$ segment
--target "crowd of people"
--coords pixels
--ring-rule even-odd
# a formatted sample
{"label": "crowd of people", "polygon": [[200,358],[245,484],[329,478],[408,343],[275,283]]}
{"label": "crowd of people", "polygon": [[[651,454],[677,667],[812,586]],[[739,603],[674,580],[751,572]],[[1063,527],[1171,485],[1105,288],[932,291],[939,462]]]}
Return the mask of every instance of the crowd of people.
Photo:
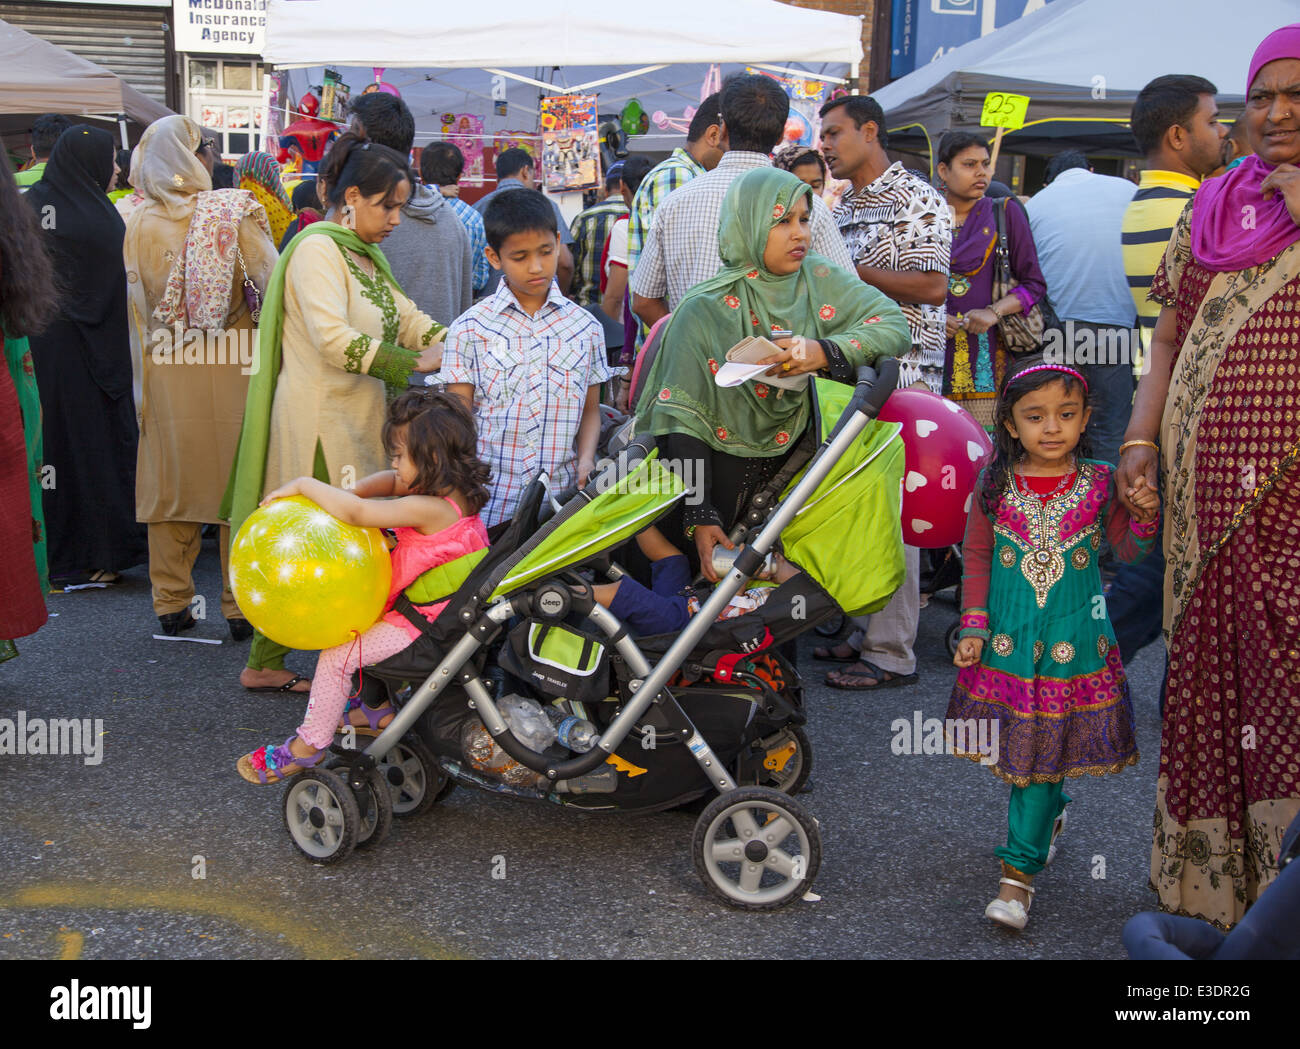
{"label": "crowd of people", "polygon": [[[1019,929],[1066,818],[1065,778],[1116,772],[1138,760],[1123,664],[1164,632],[1168,653],[1151,876],[1164,910],[1231,928],[1278,875],[1283,832],[1300,811],[1300,622],[1295,353],[1300,337],[1300,25],[1268,36],[1249,69],[1247,107],[1231,133],[1218,119],[1215,85],[1196,75],[1159,76],[1136,97],[1131,127],[1147,163],[1139,184],[1095,172],[1077,151],[1053,157],[1044,189],[1025,199],[994,180],[986,138],[952,131],[937,145],[936,184],[889,155],[884,113],[870,96],[838,95],[822,106],[819,148],[781,145],[790,102],[773,78],[739,74],[699,105],[683,145],[658,164],[633,154],[608,168],[601,199],[570,222],[535,188],[533,155],[515,147],[495,156],[496,188],[471,207],[457,197],[465,158],[447,141],[426,144],[414,171],[415,119],[399,97],[363,94],[316,177],[287,188],[274,157],[252,152],[220,176],[215,146],[187,116],[151,124],[126,162],[107,132],[47,115],[32,127],[32,167],[0,178],[0,310],[8,368],[0,372],[0,527],[8,556],[0,577],[0,631],[7,656],[44,622],[47,587],[111,582],[146,561],[160,630],[171,636],[192,628],[193,568],[205,527],[217,528],[230,635],[252,643],[239,683],[252,691],[311,693],[298,733],[239,759],[244,778],[269,783],[315,764],[340,720],[377,732],[394,711],[347,706],[338,680],[360,657],[331,649],[312,680],[285,667],[286,649],[252,629],[229,591],[229,536],[263,500],[304,493],[342,519],[396,530],[394,598],[419,573],[482,548],[540,470],[561,490],[585,484],[596,464],[604,405],[634,413],[670,460],[696,462],[696,494],[639,543],[649,562],[684,564],[716,580],[712,561],[756,491],[778,472],[812,418],[809,396],[763,381],[813,375],[852,383],[858,366],[897,356],[902,385],[945,395],[969,410],[996,445],[969,509],[953,717],[996,719],[1004,742],[993,771],[1012,786],[1001,885],[987,916]],[[903,586],[841,643],[814,650],[833,688],[872,692],[915,684],[923,557],[909,546]],[[767,374],[734,390],[713,382],[729,347],[755,333],[772,337]],[[621,615],[679,622],[690,610],[630,584],[603,596]],[[395,653],[414,639],[411,624],[384,618],[362,640],[368,658]],[[654,328],[660,345],[632,404],[630,370]]]}

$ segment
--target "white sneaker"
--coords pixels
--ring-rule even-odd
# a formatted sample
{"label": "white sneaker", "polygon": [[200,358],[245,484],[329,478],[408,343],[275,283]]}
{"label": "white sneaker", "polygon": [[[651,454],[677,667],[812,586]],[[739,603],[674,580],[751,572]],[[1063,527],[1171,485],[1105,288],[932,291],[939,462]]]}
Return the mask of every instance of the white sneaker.
{"label": "white sneaker", "polygon": [[1065,828],[1067,821],[1067,811],[1063,809],[1054,822],[1048,853],[1045,865],[1051,864],[1057,852],[1056,841]]}
{"label": "white sneaker", "polygon": [[[986,906],[985,916],[995,922],[1017,930],[1023,930],[1027,923],[1029,906],[1017,900],[1006,900],[996,898]],[[999,883],[1011,885],[1026,890],[1030,897],[1031,904],[1035,889],[1020,880],[1003,877]]]}

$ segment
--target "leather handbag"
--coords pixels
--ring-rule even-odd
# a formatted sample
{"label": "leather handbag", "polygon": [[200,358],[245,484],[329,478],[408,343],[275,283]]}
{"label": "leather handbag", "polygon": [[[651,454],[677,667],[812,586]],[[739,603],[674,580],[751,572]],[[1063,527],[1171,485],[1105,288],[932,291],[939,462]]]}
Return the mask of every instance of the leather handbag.
{"label": "leather handbag", "polygon": [[[1026,312],[1004,315],[997,324],[1002,345],[1010,354],[1019,355],[1037,352],[1042,346],[1048,330],[1061,328],[1061,323],[1045,294]],[[1006,211],[1010,198],[1003,198],[994,204],[997,241],[991,301],[997,302],[1019,284],[1012,275],[1007,232]]]}

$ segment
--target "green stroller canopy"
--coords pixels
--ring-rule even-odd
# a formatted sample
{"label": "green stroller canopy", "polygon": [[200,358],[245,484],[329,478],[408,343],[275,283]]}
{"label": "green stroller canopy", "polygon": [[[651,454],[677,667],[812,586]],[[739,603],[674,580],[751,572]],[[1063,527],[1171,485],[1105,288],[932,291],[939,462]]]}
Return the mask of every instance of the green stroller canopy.
{"label": "green stroller canopy", "polygon": [[[905,567],[901,527],[901,507],[904,454],[900,423],[871,421],[781,533],[786,556],[813,576],[849,616],[865,615],[883,608],[904,579]],[[854,387],[827,380],[814,380],[816,413],[822,441],[829,435],[853,395]],[[792,480],[783,496],[788,496],[804,471]]]}
{"label": "green stroller canopy", "polygon": [[559,522],[553,531],[514,566],[489,597],[492,601],[623,542],[652,523],[685,494],[685,482],[660,462],[656,448],[636,467],[571,516]]}

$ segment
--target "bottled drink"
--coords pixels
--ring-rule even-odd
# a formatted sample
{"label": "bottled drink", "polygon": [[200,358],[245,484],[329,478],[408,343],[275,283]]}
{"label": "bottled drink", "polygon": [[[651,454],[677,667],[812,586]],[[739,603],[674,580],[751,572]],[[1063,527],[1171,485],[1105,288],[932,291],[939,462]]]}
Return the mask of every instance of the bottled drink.
{"label": "bottled drink", "polygon": [[526,746],[539,753],[556,740],[556,729],[540,704],[534,700],[511,693],[497,702],[498,709],[513,735]]}
{"label": "bottled drink", "polygon": [[618,772],[611,766],[605,765],[600,768],[579,778],[560,782],[556,784],[556,792],[575,794],[604,793],[613,793],[618,787]]}
{"label": "bottled drink", "polygon": [[546,714],[555,727],[557,741],[566,748],[577,753],[585,753],[591,750],[600,737],[595,725],[586,719],[566,714],[552,706],[546,709]]}
{"label": "bottled drink", "polygon": [[557,727],[557,740],[563,746],[577,753],[585,753],[591,750],[599,739],[599,735],[594,725],[585,719],[570,717],[563,720]]}

